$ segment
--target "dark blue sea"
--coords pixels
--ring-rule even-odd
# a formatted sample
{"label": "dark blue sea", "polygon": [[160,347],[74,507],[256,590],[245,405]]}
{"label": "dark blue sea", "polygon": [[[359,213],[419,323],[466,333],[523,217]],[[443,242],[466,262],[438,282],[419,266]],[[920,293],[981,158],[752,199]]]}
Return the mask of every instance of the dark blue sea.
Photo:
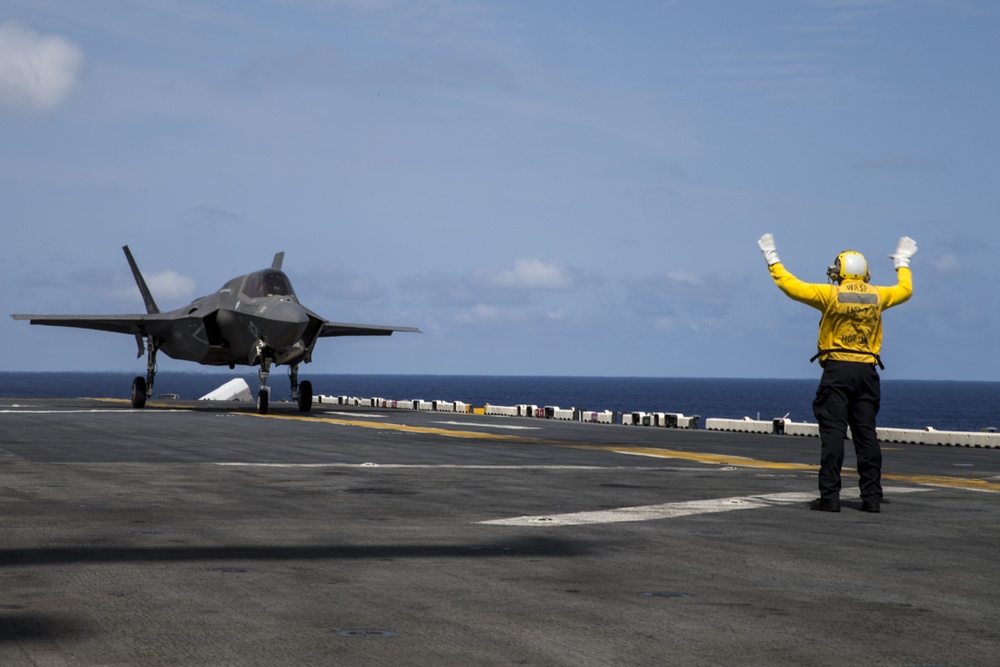
{"label": "dark blue sea", "polygon": [[[313,382],[314,394],[407,400],[412,399],[460,401],[476,406],[529,404],[590,410],[673,412],[700,416],[702,425],[707,417],[770,419],[787,415],[794,421],[815,422],[810,406],[818,380],[597,377],[551,377],[396,375],[302,375]],[[986,427],[1000,427],[1000,382],[883,380],[879,424],[886,427],[976,431]],[[132,375],[120,373],[36,373],[0,372],[0,397],[129,397]],[[257,387],[256,373],[232,374],[161,372],[157,375],[156,392],[177,394],[181,399],[196,399],[235,377],[243,377],[252,389]],[[270,379],[274,400],[287,396],[287,380],[279,369]]]}

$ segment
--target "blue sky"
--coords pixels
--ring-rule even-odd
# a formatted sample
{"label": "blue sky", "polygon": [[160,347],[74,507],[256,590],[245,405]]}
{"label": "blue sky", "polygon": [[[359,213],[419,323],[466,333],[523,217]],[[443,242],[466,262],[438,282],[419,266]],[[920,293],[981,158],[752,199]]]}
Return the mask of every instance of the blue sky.
{"label": "blue sky", "polygon": [[[877,285],[896,281],[889,256],[904,233],[918,240],[912,301],[885,313],[885,378],[996,380],[1000,377],[1000,261],[1000,68],[1000,6],[992,2],[909,0],[582,2],[252,0],[239,2],[6,0],[0,13],[0,268],[6,313],[123,313],[144,311],[120,247],[129,244],[162,309],[178,307],[286,251],[285,267],[303,303],[331,320],[419,326],[425,334],[321,341],[308,372],[660,376],[673,377],[812,377],[818,313],[779,294],[755,243],[761,233],[773,232],[784,264],[802,279],[819,282],[837,253],[850,247],[867,255]],[[143,370],[131,338],[112,334],[31,326],[0,320],[1,370]],[[199,370],[164,357],[160,369]]]}

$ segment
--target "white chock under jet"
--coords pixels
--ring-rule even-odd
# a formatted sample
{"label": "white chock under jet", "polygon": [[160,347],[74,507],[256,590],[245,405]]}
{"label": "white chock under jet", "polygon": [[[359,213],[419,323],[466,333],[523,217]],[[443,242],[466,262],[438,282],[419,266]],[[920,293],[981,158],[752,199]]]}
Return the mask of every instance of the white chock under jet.
{"label": "white chock under jet", "polygon": [[311,409],[313,396],[311,382],[298,380],[298,365],[311,362],[314,347],[320,338],[342,336],[387,336],[395,332],[421,333],[418,328],[333,322],[324,319],[300,303],[287,276],[282,272],[283,252],[275,254],[271,267],[231,279],[216,292],[170,312],[160,312],[129,248],[125,245],[124,252],[146,307],[147,314],[97,315],[55,315],[13,314],[14,320],[27,320],[32,324],[90,329],[134,335],[139,349],[138,358],[147,355],[147,373],[132,380],[131,403],[134,408],[142,408],[153,393],[157,352],[161,351],[171,358],[215,366],[259,366],[260,388],[257,395],[257,412],[267,413],[270,393],[266,380],[272,365],[288,365],[292,396],[303,413]]}

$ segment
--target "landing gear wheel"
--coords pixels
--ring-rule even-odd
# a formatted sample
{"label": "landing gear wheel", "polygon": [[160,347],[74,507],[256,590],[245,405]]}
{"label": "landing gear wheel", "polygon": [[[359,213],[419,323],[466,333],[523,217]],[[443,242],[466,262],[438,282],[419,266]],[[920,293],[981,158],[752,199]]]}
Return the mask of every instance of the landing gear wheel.
{"label": "landing gear wheel", "polygon": [[133,408],[140,409],[144,407],[147,397],[147,386],[146,381],[142,376],[136,376],[133,381],[131,391],[131,404]]}
{"label": "landing gear wheel", "polygon": [[311,383],[310,381],[302,381],[299,386],[299,392],[298,403],[300,412],[310,412],[312,405],[313,393]]}
{"label": "landing gear wheel", "polygon": [[267,414],[269,399],[269,392],[265,389],[260,389],[257,395],[257,412],[262,415]]}

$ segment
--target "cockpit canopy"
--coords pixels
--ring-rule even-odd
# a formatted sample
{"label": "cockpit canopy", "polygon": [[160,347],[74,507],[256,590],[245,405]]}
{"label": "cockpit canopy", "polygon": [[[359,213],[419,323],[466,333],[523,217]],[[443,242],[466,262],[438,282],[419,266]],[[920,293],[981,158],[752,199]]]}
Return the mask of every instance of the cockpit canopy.
{"label": "cockpit canopy", "polygon": [[281,270],[269,269],[253,273],[248,275],[241,291],[247,297],[254,298],[272,296],[286,296],[295,297],[290,281]]}

